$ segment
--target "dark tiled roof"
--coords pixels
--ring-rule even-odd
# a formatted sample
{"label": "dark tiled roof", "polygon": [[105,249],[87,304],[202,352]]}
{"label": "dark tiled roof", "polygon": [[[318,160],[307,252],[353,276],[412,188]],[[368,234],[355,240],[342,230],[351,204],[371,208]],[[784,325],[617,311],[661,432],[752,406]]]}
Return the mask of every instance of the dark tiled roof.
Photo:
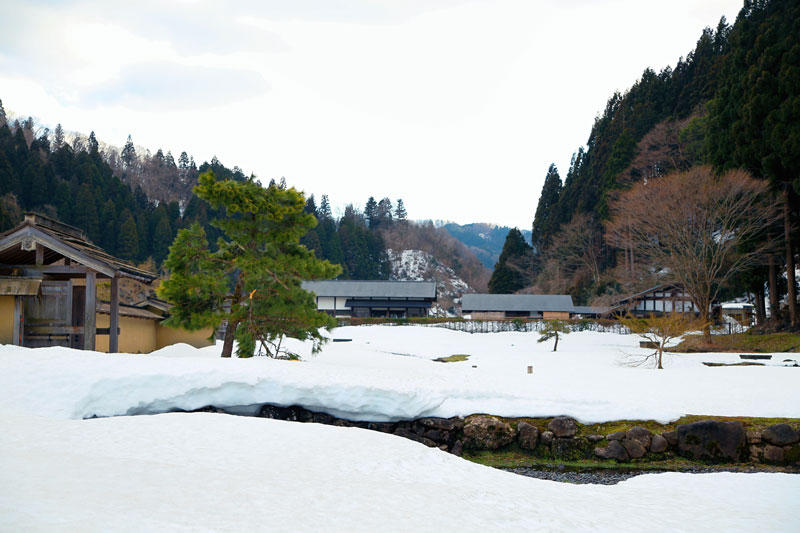
{"label": "dark tiled roof", "polygon": [[304,281],[301,286],[306,290],[314,293],[318,296],[324,297],[328,296],[360,298],[436,298],[436,283],[425,281],[381,281],[341,280],[331,280],[327,281]]}
{"label": "dark tiled roof", "polygon": [[541,295],[519,294],[464,294],[462,298],[462,310],[466,313],[474,311],[504,311],[537,312],[549,311],[554,312],[575,312],[571,295]]}

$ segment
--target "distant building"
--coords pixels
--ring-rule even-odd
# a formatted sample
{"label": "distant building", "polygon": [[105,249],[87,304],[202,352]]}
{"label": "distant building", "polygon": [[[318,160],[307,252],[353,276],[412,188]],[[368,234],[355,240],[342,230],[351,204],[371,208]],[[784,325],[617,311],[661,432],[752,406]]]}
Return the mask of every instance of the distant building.
{"label": "distant building", "polygon": [[[184,342],[198,347],[209,345],[210,330],[192,332],[164,327],[162,322],[168,315],[168,303],[159,301],[145,302],[138,306],[124,305],[119,299],[119,280],[125,278],[148,284],[158,277],[110,255],[89,241],[81,230],[38,214],[27,214],[20,225],[0,235],[0,343],[31,347],[59,346],[108,352],[146,353],[176,342]],[[109,283],[110,301],[100,301],[97,297],[97,282]]]}
{"label": "distant building", "polygon": [[398,318],[421,317],[427,316],[430,308],[437,298],[436,282],[423,281],[372,281],[350,280],[332,280],[328,281],[305,281],[302,285],[305,290],[314,293],[318,310],[323,311],[337,317],[347,317],[364,318],[375,317]]}
{"label": "distant building", "polygon": [[683,287],[676,284],[663,284],[651,288],[620,300],[613,304],[610,311],[613,314],[622,314],[626,312],[638,317],[653,315],[661,315],[674,312],[699,314],[699,310],[694,304],[688,294]]}
{"label": "distant building", "polygon": [[464,294],[462,298],[462,316],[477,320],[494,320],[512,318],[570,319],[575,313],[575,309],[571,295],[542,295],[520,294]]}

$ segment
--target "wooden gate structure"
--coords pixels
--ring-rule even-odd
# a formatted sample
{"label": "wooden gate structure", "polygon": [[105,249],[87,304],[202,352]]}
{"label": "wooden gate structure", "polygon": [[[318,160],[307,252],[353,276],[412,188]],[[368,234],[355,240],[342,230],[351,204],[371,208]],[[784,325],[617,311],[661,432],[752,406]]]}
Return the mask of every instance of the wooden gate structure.
{"label": "wooden gate structure", "polygon": [[[13,297],[13,344],[32,347],[49,346],[63,346],[95,350],[95,335],[109,335],[109,352],[118,352],[119,324],[119,278],[129,278],[150,284],[157,276],[110,255],[89,241],[81,230],[38,214],[27,213],[20,225],[0,235],[0,296]],[[98,279],[110,279],[109,328],[96,328],[97,297],[96,286]]]}

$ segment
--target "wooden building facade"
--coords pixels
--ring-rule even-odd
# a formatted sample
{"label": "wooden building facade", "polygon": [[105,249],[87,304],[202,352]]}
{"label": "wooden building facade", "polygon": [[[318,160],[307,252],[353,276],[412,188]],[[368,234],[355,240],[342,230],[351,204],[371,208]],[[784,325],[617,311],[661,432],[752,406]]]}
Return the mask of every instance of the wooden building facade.
{"label": "wooden building facade", "polygon": [[[196,346],[210,344],[201,340],[212,332],[191,332],[174,329],[174,334],[163,332],[163,342],[159,342],[159,329],[168,329],[161,324],[167,313],[143,307],[120,305],[119,280],[126,278],[149,284],[158,277],[154,274],[135,267],[108,254],[90,242],[81,230],[37,214],[27,214],[20,225],[0,235],[0,342],[30,347],[57,346],[112,352],[149,352],[164,346],[167,339],[173,342],[186,342]],[[110,301],[97,302],[97,284],[99,280],[110,284]]]}
{"label": "wooden building facade", "polygon": [[317,309],[337,317],[376,318],[406,318],[427,316],[430,308],[437,299],[436,283],[427,281],[338,280],[303,282],[303,288],[315,295]]}

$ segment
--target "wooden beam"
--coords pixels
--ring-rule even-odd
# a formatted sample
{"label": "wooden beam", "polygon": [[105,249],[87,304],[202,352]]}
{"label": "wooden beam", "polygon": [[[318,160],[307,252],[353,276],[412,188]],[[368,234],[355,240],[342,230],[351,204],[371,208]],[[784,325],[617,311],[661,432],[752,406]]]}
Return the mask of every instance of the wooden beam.
{"label": "wooden beam", "polygon": [[43,265],[44,257],[44,248],[41,244],[37,243],[36,245],[35,258],[36,265]]}
{"label": "wooden beam", "polygon": [[95,350],[96,320],[96,273],[90,270],[86,275],[85,301],[84,316],[84,350]]}
{"label": "wooden beam", "polygon": [[115,272],[113,267],[86,254],[72,247],[56,238],[33,227],[27,226],[7,236],[0,240],[0,250],[4,250],[32,239],[36,242],[66,257],[70,257],[73,260],[109,277],[113,276]]}
{"label": "wooden beam", "polygon": [[119,295],[118,278],[116,277],[111,278],[110,311],[110,328],[109,349],[109,353],[114,353],[118,352],[118,338],[119,316]]}

